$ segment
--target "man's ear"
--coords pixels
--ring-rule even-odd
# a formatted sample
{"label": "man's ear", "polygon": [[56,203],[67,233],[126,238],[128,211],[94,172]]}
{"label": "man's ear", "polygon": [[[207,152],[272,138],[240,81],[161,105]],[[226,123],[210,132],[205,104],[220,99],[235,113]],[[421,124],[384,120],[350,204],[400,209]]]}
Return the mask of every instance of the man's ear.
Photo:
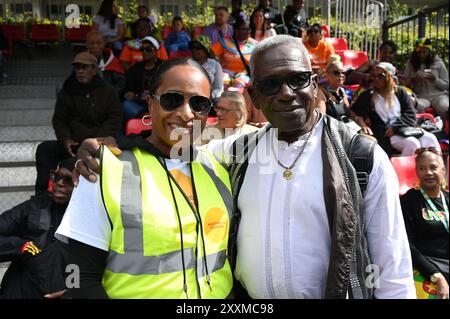
{"label": "man's ear", "polygon": [[259,103],[258,100],[258,93],[256,89],[252,86],[248,86],[250,87],[247,87],[247,91],[252,103],[256,109],[260,109]]}

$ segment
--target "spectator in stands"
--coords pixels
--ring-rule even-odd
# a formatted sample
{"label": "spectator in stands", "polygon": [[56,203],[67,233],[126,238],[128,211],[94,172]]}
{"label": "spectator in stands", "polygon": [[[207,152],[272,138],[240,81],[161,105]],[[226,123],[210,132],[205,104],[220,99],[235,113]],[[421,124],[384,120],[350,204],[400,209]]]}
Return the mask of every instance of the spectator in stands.
{"label": "spectator in stands", "polygon": [[37,149],[36,154],[37,177],[36,184],[36,195],[45,192],[47,188],[50,170],[55,168],[59,161],[74,156],[78,145],[85,139],[90,137],[115,136],[120,128],[122,117],[122,109],[118,93],[115,89],[98,76],[97,58],[87,52],[83,52],[76,55],[72,63],[74,71],[64,83],[62,92],[58,95],[52,121],[57,141],[47,141],[40,144]]}
{"label": "spectator in stands", "polygon": [[377,65],[372,73],[372,79],[371,81],[372,89],[362,92],[351,108],[355,115],[355,120],[362,128],[364,132],[377,138],[379,145],[389,154],[393,154],[391,146],[396,150],[400,151],[402,156],[411,156],[420,147],[432,147],[440,148],[438,141],[434,135],[422,129],[416,134],[403,133],[403,131],[412,128],[416,126],[416,112],[412,100],[404,88],[398,86],[395,78],[395,68],[391,63],[382,62]]}
{"label": "spectator in stands", "polygon": [[243,90],[250,80],[249,71],[249,63],[252,50],[257,42],[249,36],[249,30],[248,23],[244,20],[238,20],[233,27],[234,29],[234,33],[233,38],[222,39],[211,47],[212,50],[220,61],[224,74],[224,84],[228,87],[232,87],[241,90]]}
{"label": "spectator in stands", "polygon": [[250,36],[258,42],[268,37],[276,35],[275,30],[271,26],[269,20],[266,19],[264,15],[264,10],[260,8],[256,8],[253,12],[250,18]]}
{"label": "spectator in stands", "polygon": [[247,120],[247,112],[245,100],[243,96],[240,92],[235,92],[225,91],[214,103],[214,107],[218,118],[218,122],[212,125],[208,126],[202,134],[203,140],[208,141],[212,139],[221,139],[234,134],[239,135],[247,134],[258,130],[258,128],[254,126],[246,124]]}
{"label": "spectator in stands", "polygon": [[218,42],[220,38],[231,38],[233,35],[233,27],[228,24],[229,15],[227,7],[220,6],[214,9],[215,19],[215,23],[208,26],[204,29],[204,35],[208,36],[210,40],[213,45]]}
{"label": "spectator in stands", "polygon": [[122,41],[124,37],[125,32],[125,28],[123,23],[114,12],[115,5],[114,0],[103,0],[100,6],[99,10],[97,14],[93,20],[93,26],[96,30],[100,31],[104,38],[108,47],[110,44],[113,50],[121,51],[123,47]]}
{"label": "spectator in stands", "polygon": [[247,16],[243,10],[241,9],[242,5],[242,0],[232,0],[231,4],[232,10],[232,11],[229,18],[228,23],[233,24],[239,19],[247,20]]}
{"label": "spectator in stands", "polygon": [[291,5],[286,6],[286,9],[283,15],[284,23],[288,29],[288,33],[293,36],[302,38],[305,33],[308,29],[309,26],[306,12],[304,8],[304,0],[293,0]]}
{"label": "spectator in stands", "polygon": [[336,119],[345,123],[349,123],[351,118],[350,115],[350,103],[343,87],[345,79],[344,67],[339,55],[331,55],[328,63],[325,69],[325,74],[326,82],[322,83],[319,88],[316,100],[316,105],[322,113],[327,114]]}
{"label": "spectator in stands", "polygon": [[256,7],[264,10],[264,15],[267,20],[271,23],[275,25],[279,25],[283,23],[281,15],[277,9],[273,7],[272,8],[271,1],[269,0],[259,0],[259,5]]}
{"label": "spectator in stands", "polygon": [[200,35],[196,40],[190,42],[189,47],[192,53],[192,58],[204,68],[207,72],[212,82],[213,88],[211,96],[212,96],[213,100],[219,97],[222,93],[224,89],[223,81],[222,68],[219,62],[212,58],[211,57],[211,46],[210,41],[208,37],[204,35]]}
{"label": "spectator in stands", "polygon": [[148,8],[144,5],[139,5],[137,9],[138,16],[138,20],[130,25],[132,38],[133,37],[134,38],[138,37],[137,28],[137,22],[141,19],[145,19],[148,21],[150,29],[150,35],[157,39],[159,41],[161,41],[161,35],[159,31],[156,27],[156,18],[154,15],[150,15],[149,12]]}
{"label": "spectator in stands", "polygon": [[303,41],[305,46],[309,52],[312,66],[314,72],[320,75],[322,71],[324,71],[329,59],[329,57],[335,53],[334,47],[329,43],[322,38],[322,29],[320,24],[315,23],[308,29],[307,33],[307,37],[305,41]]}
{"label": "spectator in stands", "polygon": [[359,66],[356,70],[351,69],[346,72],[346,76],[347,78],[345,84],[360,84],[365,88],[369,88],[370,84],[371,73],[374,67],[380,62],[386,62],[390,63],[394,65],[397,51],[397,47],[395,43],[391,41],[384,41],[378,49],[378,60],[370,60]]}
{"label": "spectator in stands", "polygon": [[449,299],[449,235],[448,222],[449,192],[442,190],[443,186],[445,174],[445,168],[442,155],[436,148],[421,148],[416,151],[416,173],[420,182],[419,187],[410,190],[401,197],[401,204],[406,228],[410,244],[413,265],[425,279],[430,281],[436,285],[437,298],[442,299]]}
{"label": "spectator in stands", "polygon": [[64,214],[73,190],[72,172],[76,158],[71,158],[58,163],[56,170],[52,175],[52,193],[45,192],[26,201],[5,212],[0,215],[0,262],[12,261],[1,282],[0,299],[41,299],[47,294],[56,292],[65,289],[65,275],[67,252],[67,245],[54,239],[54,234],[60,223]]}
{"label": "spectator in stands", "polygon": [[191,40],[189,34],[184,30],[183,19],[179,16],[175,16],[172,21],[172,31],[169,35],[165,42],[165,46],[169,54],[171,52],[184,51],[189,51],[189,43]]}
{"label": "spectator in stands", "polygon": [[118,58],[114,56],[113,50],[109,48],[105,48],[105,42],[100,32],[96,30],[91,30],[86,36],[86,45],[87,51],[96,57],[98,65],[99,71],[99,75],[106,81],[117,89],[117,91],[121,91],[124,88],[125,84],[124,70]]}
{"label": "spectator in stands", "polygon": [[123,101],[123,122],[125,126],[129,119],[136,118],[148,111],[147,103],[148,89],[153,79],[157,67],[161,64],[161,60],[156,57],[156,53],[159,48],[159,43],[154,37],[149,36],[142,39],[140,49],[143,56],[143,61],[135,63],[126,73],[126,84],[124,89],[121,93],[121,97]]}
{"label": "spectator in stands", "polygon": [[[226,255],[232,203],[228,172],[207,150],[198,150],[199,156],[174,158],[180,148],[196,150],[193,141],[193,123],[197,122],[204,126],[211,106],[210,94],[212,87],[208,75],[200,65],[191,59],[174,59],[161,64],[150,87],[151,96],[147,101],[154,119],[151,137],[147,139],[140,138],[132,151],[125,151],[117,159],[105,148],[102,163],[102,183],[92,183],[82,178],[74,193],[65,216],[56,234],[61,240],[70,238],[68,262],[80,266],[80,289],[70,289],[69,294],[74,298],[183,298],[194,299],[225,298],[232,292],[233,278]],[[124,194],[119,204],[116,192]],[[199,221],[203,221],[205,226],[199,228]],[[114,176],[120,176],[117,183]]]}
{"label": "spectator in stands", "polygon": [[422,38],[417,40],[415,48],[408,61],[406,66],[405,75],[408,80],[410,86],[417,95],[417,108],[421,113],[427,108],[432,106],[436,113],[444,119],[449,107],[449,76],[447,68],[442,60],[432,49],[431,39]]}
{"label": "spectator in stands", "polygon": [[[150,36],[150,30],[148,22],[145,18],[137,21],[136,29],[137,31],[137,38],[132,40],[127,41],[122,52],[120,56],[120,61],[125,70],[127,70],[134,64],[143,60],[142,51],[140,51],[141,45],[141,41],[146,37]],[[164,46],[160,46],[160,48],[156,54],[160,60],[167,60],[168,56]]]}

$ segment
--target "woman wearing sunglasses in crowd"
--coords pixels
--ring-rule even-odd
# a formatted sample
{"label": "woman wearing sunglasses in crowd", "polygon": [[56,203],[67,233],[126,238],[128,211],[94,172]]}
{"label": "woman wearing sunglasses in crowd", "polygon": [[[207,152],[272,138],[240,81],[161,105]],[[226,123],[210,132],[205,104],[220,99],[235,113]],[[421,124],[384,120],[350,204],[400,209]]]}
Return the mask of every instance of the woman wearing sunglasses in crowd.
{"label": "woman wearing sunglasses in crowd", "polygon": [[120,93],[123,109],[123,121],[124,127],[130,119],[139,117],[144,113],[148,112],[147,100],[146,100],[149,93],[148,88],[153,78],[157,68],[161,63],[162,61],[156,57],[156,53],[160,47],[159,43],[155,38],[148,36],[141,41],[140,51],[142,54],[143,60],[133,65],[125,74],[126,82],[124,89]]}
{"label": "woman wearing sunglasses in crowd", "polygon": [[401,196],[401,205],[411,250],[413,265],[426,280],[435,284],[437,299],[449,299],[449,230],[448,226],[449,220],[449,193],[444,188],[445,167],[441,152],[434,148],[421,148],[416,151],[416,173],[419,179],[418,187],[411,189],[405,194]]}
{"label": "woman wearing sunglasses in crowd", "polygon": [[343,86],[345,79],[345,75],[344,68],[339,55],[331,55],[328,63],[325,69],[325,74],[326,82],[320,85],[319,88],[316,100],[316,105],[322,113],[327,114],[340,121],[353,126],[359,131],[360,127],[356,123],[351,120],[350,113],[350,104],[344,89]]}
{"label": "woman wearing sunglasses in crowd", "polygon": [[354,103],[351,108],[355,115],[354,119],[362,128],[364,132],[377,138],[378,142],[388,155],[392,155],[396,150],[401,152],[401,156],[411,156],[419,147],[428,147],[432,146],[440,149],[439,143],[434,135],[419,128],[410,134],[402,131],[410,130],[416,126],[416,112],[411,98],[405,89],[398,86],[395,77],[395,68],[392,64],[385,62],[380,62],[373,70],[371,74],[371,89],[363,92]]}
{"label": "woman wearing sunglasses in crowd", "polygon": [[[157,70],[150,87],[150,94],[147,99],[149,111],[152,115],[152,132],[151,137],[130,139],[131,148],[116,158],[107,147],[102,147],[100,157],[101,171],[96,183],[91,183],[82,178],[75,191],[57,236],[63,239],[70,238],[68,263],[80,265],[80,288],[68,291],[72,297],[95,298],[226,298],[232,289],[232,275],[226,254],[232,198],[228,173],[207,150],[196,148],[194,144],[194,133],[204,128],[211,105],[211,83],[207,73],[197,62],[189,59],[175,59],[163,63]],[[194,129],[194,123],[202,127]]]}

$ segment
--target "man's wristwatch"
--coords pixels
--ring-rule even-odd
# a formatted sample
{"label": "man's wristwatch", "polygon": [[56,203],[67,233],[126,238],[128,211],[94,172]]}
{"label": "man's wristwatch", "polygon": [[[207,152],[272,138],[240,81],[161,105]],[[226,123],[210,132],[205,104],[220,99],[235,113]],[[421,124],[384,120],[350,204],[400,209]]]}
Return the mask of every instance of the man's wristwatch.
{"label": "man's wristwatch", "polygon": [[436,283],[438,281],[440,273],[438,272],[435,273],[430,276],[430,280],[432,283]]}

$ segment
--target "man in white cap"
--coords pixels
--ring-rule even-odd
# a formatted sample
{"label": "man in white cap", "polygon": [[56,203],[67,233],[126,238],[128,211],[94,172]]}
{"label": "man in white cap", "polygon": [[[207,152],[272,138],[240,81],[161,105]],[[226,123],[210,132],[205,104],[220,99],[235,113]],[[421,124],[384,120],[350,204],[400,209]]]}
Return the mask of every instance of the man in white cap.
{"label": "man in white cap", "polygon": [[157,58],[156,53],[160,47],[158,42],[155,38],[148,36],[141,40],[141,45],[139,49],[142,54],[143,60],[133,65],[125,74],[126,82],[125,87],[120,94],[123,101],[123,110],[124,114],[123,119],[124,125],[130,119],[139,117],[142,114],[148,111],[146,100],[148,93],[148,85],[152,79],[157,67],[162,61]]}

